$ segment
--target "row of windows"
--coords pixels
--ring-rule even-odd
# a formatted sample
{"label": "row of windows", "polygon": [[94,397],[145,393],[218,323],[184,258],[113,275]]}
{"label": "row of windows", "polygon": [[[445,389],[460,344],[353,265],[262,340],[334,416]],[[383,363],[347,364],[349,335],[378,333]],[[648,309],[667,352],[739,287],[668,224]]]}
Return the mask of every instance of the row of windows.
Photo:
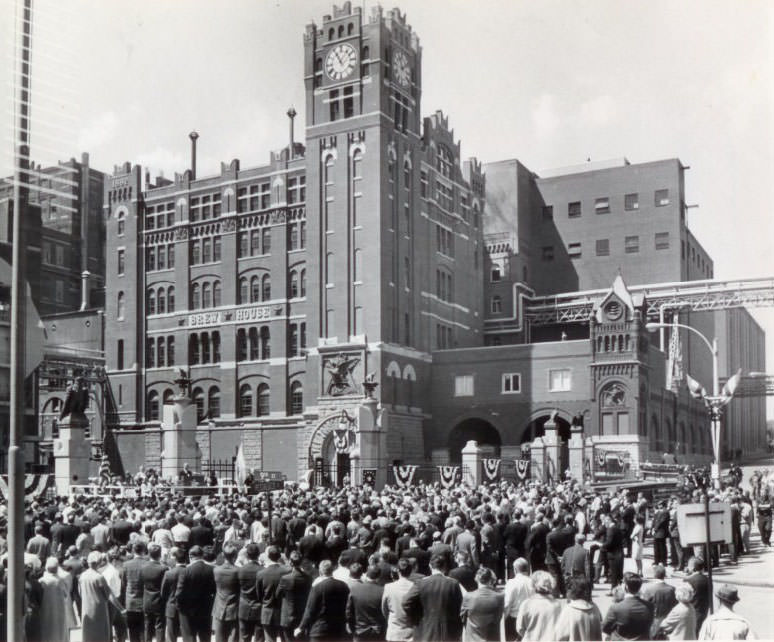
{"label": "row of windows", "polygon": [[251,211],[265,210],[270,208],[270,182],[265,182],[259,184],[238,188],[237,193],[237,212],[240,213]]}
{"label": "row of windows", "polygon": [[238,304],[253,303],[263,301],[269,301],[271,298],[271,278],[269,274],[264,274],[262,277],[254,276],[249,279],[246,277],[241,277],[239,281],[239,293]]}
{"label": "row of windows", "polygon": [[436,296],[443,301],[454,301],[453,279],[453,275],[444,270],[436,269]]}
{"label": "row of windows", "polygon": [[[607,196],[595,198],[594,205],[594,212],[597,214],[608,214],[611,210],[611,199]],[[629,193],[624,196],[624,211],[635,211],[639,209],[639,193]],[[660,189],[654,191],[654,206],[660,207],[670,204],[669,189]],[[568,202],[567,209],[568,218],[577,218],[582,216],[582,205],[581,201]],[[545,205],[542,209],[542,216],[544,220],[552,220],[554,216],[554,205]]]}
{"label": "row of windows", "polygon": [[[571,369],[567,368],[551,369],[548,372],[548,384],[550,392],[566,392],[571,390],[572,384]],[[473,396],[475,393],[475,377],[472,373],[463,375],[456,375],[454,378],[454,396],[460,397],[467,396]],[[520,373],[503,373],[501,379],[501,394],[513,394],[521,392],[521,377]]]}
{"label": "row of windows", "polygon": [[173,269],[175,266],[175,244],[161,245],[146,247],[146,271]]}
{"label": "row of windows", "polygon": [[[175,340],[173,335],[168,337],[148,338],[146,342],[146,358],[145,360],[147,368],[175,366]],[[120,360],[123,361],[123,356]]]}
{"label": "row of windows", "polygon": [[[145,222],[146,220],[145,229],[150,230],[166,227],[173,226],[175,221],[175,206],[174,202],[169,202],[164,204],[152,205],[146,207]],[[118,234],[121,235],[124,233],[124,223],[123,212],[119,217],[119,225]]]}
{"label": "row of windows", "polygon": [[220,235],[193,240],[190,246],[190,261],[191,265],[205,264],[212,262],[219,262],[222,257],[222,243]]}
{"label": "row of windows", "polygon": [[237,361],[258,360],[266,360],[271,358],[270,334],[270,330],[268,326],[262,326],[259,331],[255,326],[248,329],[240,328],[237,332],[237,341],[236,345]]}
{"label": "row of windows", "polygon": [[196,197],[191,197],[189,205],[189,220],[193,222],[219,217],[221,213],[221,197],[220,193],[215,193]]}
{"label": "row of windows", "polygon": [[216,364],[221,362],[221,344],[220,335],[218,331],[190,334],[188,347],[189,353],[189,365],[210,364]]}
{"label": "row of windows", "polygon": [[437,323],[436,326],[436,345],[437,349],[447,349],[454,348],[453,329],[445,324]]}
{"label": "row of windows", "polygon": [[[175,286],[163,287],[150,288],[146,295],[146,314],[149,315],[171,313],[175,312]],[[123,319],[124,312],[123,305],[124,297],[121,291],[118,301],[118,320]]]}
{"label": "row of windows", "polygon": [[439,225],[436,225],[436,247],[437,251],[447,256],[454,257],[454,236],[453,232]]}
{"label": "row of windows", "polygon": [[249,256],[264,255],[269,254],[271,250],[271,229],[267,227],[241,232],[238,235],[237,257],[241,258]]}
{"label": "row of windows", "polygon": [[[192,392],[192,398],[197,410],[197,422],[201,422],[205,417],[216,418],[220,416],[220,389],[216,386],[211,386],[207,393],[207,408],[205,413],[205,395],[203,390],[199,387],[194,388]],[[155,390],[148,393],[146,400],[146,417],[148,421],[158,421],[160,417],[159,393]],[[163,394],[163,405],[171,404],[173,400],[174,394],[171,389],[166,389]]]}
{"label": "row of windows", "polygon": [[[625,253],[639,253],[640,249],[640,238],[637,234],[624,237],[624,249]],[[654,246],[655,250],[665,250],[670,248],[670,239],[669,232],[659,232],[654,234]],[[597,239],[595,243],[595,252],[596,256],[610,256],[610,239]],[[582,244],[579,242],[572,242],[567,245],[567,252],[569,257],[575,259],[582,257]],[[541,256],[543,261],[553,261],[555,257],[554,246],[542,246]]]}
{"label": "row of windows", "polygon": [[212,281],[214,282],[194,283],[191,287],[191,309],[205,309],[222,306],[222,289],[220,281]]}

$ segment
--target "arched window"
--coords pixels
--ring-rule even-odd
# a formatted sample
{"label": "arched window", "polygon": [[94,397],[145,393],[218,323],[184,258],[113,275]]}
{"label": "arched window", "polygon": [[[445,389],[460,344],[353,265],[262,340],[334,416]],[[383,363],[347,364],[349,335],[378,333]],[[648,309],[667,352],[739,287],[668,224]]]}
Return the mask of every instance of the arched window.
{"label": "arched window", "polygon": [[213,307],[221,307],[222,297],[221,285],[220,281],[215,281],[213,284]]}
{"label": "arched window", "polygon": [[306,270],[302,269],[300,272],[299,283],[299,297],[306,297]]}
{"label": "arched window", "polygon": [[169,313],[175,312],[175,290],[174,286],[170,286],[167,290],[167,309]]}
{"label": "arched window", "polygon": [[189,338],[189,363],[193,365],[199,364],[200,360],[200,351],[199,340],[198,335],[192,334]]}
{"label": "arched window", "polygon": [[267,416],[270,412],[270,390],[269,385],[264,383],[259,385],[257,391],[257,416]]}
{"label": "arched window", "polygon": [[164,391],[163,396],[163,405],[168,405],[173,403],[173,401],[174,393],[172,389],[169,388]]}
{"label": "arched window", "polygon": [[271,298],[271,280],[270,275],[266,274],[262,277],[262,301],[269,301]]}
{"label": "arched window", "polygon": [[251,387],[247,384],[243,384],[239,390],[239,404],[238,408],[240,417],[247,417],[252,416],[253,412],[252,397],[252,392]]}
{"label": "arched window", "polygon": [[261,353],[261,359],[270,359],[271,352],[270,347],[270,331],[268,326],[263,326],[260,331]]}
{"label": "arched window", "polygon": [[192,398],[195,404],[196,408],[197,423],[201,423],[204,417],[204,394],[201,388],[198,387],[193,390],[192,394]]}
{"label": "arched window", "polygon": [[154,315],[156,312],[156,298],[154,290],[149,290],[147,294],[147,302],[146,306],[148,315]]}
{"label": "arched window", "polygon": [[237,333],[237,361],[243,361],[247,359],[247,336],[246,332],[244,328],[240,328]]}
{"label": "arched window", "polygon": [[211,287],[210,283],[205,282],[202,287],[202,308],[210,308],[212,305],[211,291]]}
{"label": "arched window", "polygon": [[157,301],[157,308],[159,314],[164,314],[166,311],[166,296],[164,287],[158,290]]}
{"label": "arched window", "polygon": [[321,57],[318,57],[315,61],[315,72],[322,72],[323,68],[323,61]]}
{"label": "arched window", "polygon": [[117,216],[117,232],[118,236],[123,236],[125,232],[125,213],[122,209]]}
{"label": "arched window", "polygon": [[295,270],[291,270],[289,276],[289,298],[297,298],[299,295],[299,289],[298,272]]}
{"label": "arched window", "polygon": [[147,397],[147,404],[146,415],[148,421],[157,421],[159,418],[159,394],[155,391],[151,391]]}
{"label": "arched window", "polygon": [[256,328],[252,327],[249,331],[249,350],[250,360],[256,360],[260,359],[259,343],[258,336],[258,332]]}
{"label": "arched window", "polygon": [[208,402],[207,406],[209,418],[215,418],[220,417],[220,392],[218,387],[214,386],[208,390]]}
{"label": "arched window", "polygon": [[324,184],[333,184],[333,173],[334,159],[332,154],[329,154],[325,160],[324,169]]}
{"label": "arched window", "polygon": [[201,307],[200,288],[198,283],[192,285],[191,292],[191,305],[192,309],[198,309]]}
{"label": "arched window", "polygon": [[211,339],[212,359],[212,363],[219,363],[221,359],[220,344],[220,336],[218,330],[212,333]]}
{"label": "arched window", "polygon": [[164,337],[159,337],[157,340],[157,367],[164,367],[166,363],[166,358],[165,341]]}
{"label": "arched window", "polygon": [[253,276],[250,281],[250,302],[260,302],[260,281],[258,276]]}
{"label": "arched window", "polygon": [[328,34],[328,38],[329,40],[333,40],[335,37],[335,32],[334,28],[330,28]]}
{"label": "arched window", "polygon": [[169,336],[167,340],[167,366],[175,366],[175,336]]}
{"label": "arched window", "polygon": [[116,315],[118,320],[123,320],[125,313],[125,295],[123,291],[120,291],[117,296],[117,302]]}
{"label": "arched window", "polygon": [[[353,179],[358,179],[362,178],[363,153],[359,148],[352,154],[352,175]],[[327,168],[327,162],[326,165]]]}
{"label": "arched window", "polygon": [[348,23],[347,29],[347,33],[348,35],[352,35],[354,31],[354,27],[353,23]]}
{"label": "arched window", "polygon": [[293,415],[303,414],[303,387],[300,381],[294,381],[291,385],[290,397],[291,405],[290,413]]}
{"label": "arched window", "polygon": [[201,361],[203,364],[210,363],[211,356],[210,349],[210,343],[209,336],[206,332],[201,334],[200,340],[201,346]]}
{"label": "arched window", "polygon": [[152,338],[148,338],[146,344],[146,368],[155,368],[155,340]]}
{"label": "arched window", "polygon": [[339,25],[338,30],[338,37],[340,38],[344,36],[344,25]]}
{"label": "arched window", "polygon": [[241,277],[239,281],[239,304],[249,303],[248,279],[245,277]]}

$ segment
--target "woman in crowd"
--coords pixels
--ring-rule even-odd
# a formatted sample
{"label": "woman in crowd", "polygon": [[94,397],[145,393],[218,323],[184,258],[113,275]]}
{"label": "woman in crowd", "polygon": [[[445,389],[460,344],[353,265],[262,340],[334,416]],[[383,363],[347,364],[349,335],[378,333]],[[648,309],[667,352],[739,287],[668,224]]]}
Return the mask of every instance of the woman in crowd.
{"label": "woman in crowd", "polygon": [[694,590],[692,586],[686,582],[682,582],[675,590],[675,596],[678,602],[671,610],[660,624],[660,629],[662,633],[667,635],[669,640],[693,640],[696,636],[696,613],[692,603],[694,596]]}
{"label": "woman in crowd", "polygon": [[573,641],[598,640],[602,639],[601,623],[602,617],[598,607],[591,600],[588,583],[584,577],[573,577],[568,580],[567,591],[568,602],[563,606],[558,618],[555,629],[555,639]]}

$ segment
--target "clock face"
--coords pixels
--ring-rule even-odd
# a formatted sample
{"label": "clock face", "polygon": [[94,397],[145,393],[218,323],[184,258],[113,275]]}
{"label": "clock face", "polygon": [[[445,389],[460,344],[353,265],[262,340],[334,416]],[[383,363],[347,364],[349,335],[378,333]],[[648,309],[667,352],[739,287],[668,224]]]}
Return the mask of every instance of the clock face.
{"label": "clock face", "polygon": [[403,86],[409,86],[411,79],[411,72],[408,59],[405,53],[398,51],[394,55],[393,59],[394,75],[395,79]]}
{"label": "clock face", "polygon": [[336,81],[345,79],[353,73],[357,62],[357,54],[354,47],[347,43],[341,43],[332,48],[327,54],[325,62],[325,71],[329,78]]}

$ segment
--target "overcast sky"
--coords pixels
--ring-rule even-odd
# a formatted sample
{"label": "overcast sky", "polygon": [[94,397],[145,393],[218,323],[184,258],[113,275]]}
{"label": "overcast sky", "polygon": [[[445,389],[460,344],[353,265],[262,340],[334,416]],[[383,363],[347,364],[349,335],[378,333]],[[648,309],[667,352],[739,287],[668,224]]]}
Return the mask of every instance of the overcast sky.
{"label": "overcast sky", "polygon": [[[423,47],[423,114],[443,109],[462,144],[463,155],[490,161],[516,157],[537,173],[542,169],[625,156],[633,163],[675,157],[692,168],[686,172],[686,201],[700,207],[689,210],[688,223],[715,261],[716,279],[774,276],[774,4],[768,0],[629,1],[403,0],[400,4]],[[302,36],[305,25],[331,11],[331,3],[321,1],[153,0],[36,0],[35,116],[38,121],[33,140],[33,155],[43,163],[89,151],[92,165],[105,171],[128,159],[170,176],[187,168],[190,129],[199,131],[199,175],[217,173],[221,162],[240,157],[243,167],[267,162],[269,151],[287,144],[287,107],[298,109],[297,132],[304,126],[303,49]],[[5,91],[9,84],[13,0],[2,0],[3,48],[0,81]],[[755,312],[767,331],[768,371],[774,371],[774,311]],[[6,131],[0,170],[11,173],[9,136]]]}

